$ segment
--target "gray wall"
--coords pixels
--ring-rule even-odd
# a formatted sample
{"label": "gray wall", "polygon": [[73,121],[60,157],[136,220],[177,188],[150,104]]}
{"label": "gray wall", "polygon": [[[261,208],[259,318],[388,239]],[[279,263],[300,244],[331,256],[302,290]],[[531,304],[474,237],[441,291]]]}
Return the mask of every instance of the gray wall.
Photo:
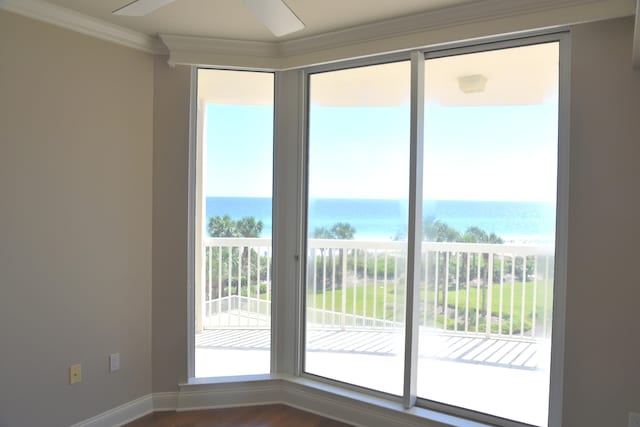
{"label": "gray wall", "polygon": [[632,19],[623,19],[577,26],[572,31],[572,73],[569,250],[568,269],[564,419],[564,426],[626,426],[628,410],[640,411],[640,283],[637,270],[640,236],[640,71],[631,69]]}
{"label": "gray wall", "polygon": [[[151,255],[153,104],[153,57],[143,53],[0,11],[0,426],[66,426],[149,393],[151,389]],[[84,381],[72,386],[68,384],[68,365],[81,362]],[[108,373],[108,354],[120,351],[122,370],[112,374]]]}
{"label": "gray wall", "polygon": [[190,67],[169,67],[164,56],[155,59],[154,88],[153,204],[153,392],[176,391],[178,383],[187,381],[187,231],[188,167]]}

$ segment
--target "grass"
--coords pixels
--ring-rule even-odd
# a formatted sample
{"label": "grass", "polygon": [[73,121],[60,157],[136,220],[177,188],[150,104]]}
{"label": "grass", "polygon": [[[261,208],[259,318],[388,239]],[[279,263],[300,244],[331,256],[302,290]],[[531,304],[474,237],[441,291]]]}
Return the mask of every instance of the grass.
{"label": "grass", "polygon": [[[492,333],[504,332],[520,333],[522,326],[522,315],[524,310],[524,332],[531,330],[534,307],[534,286],[535,290],[535,301],[536,323],[543,318],[545,291],[545,283],[539,281],[536,286],[532,280],[527,282],[503,283],[502,288],[502,313],[500,311],[501,284],[493,284],[492,289],[491,313],[492,319]],[[395,299],[396,320],[403,319],[404,303],[404,290],[399,286],[397,290],[393,284],[387,284],[385,300],[385,288],[379,285],[374,288],[371,284],[366,288],[362,285],[347,288],[345,296],[346,313],[380,319],[393,320]],[[461,286],[458,290],[448,289],[446,304],[448,308],[446,316],[443,311],[444,293],[441,286],[438,290],[438,307],[435,321],[436,327],[444,327],[446,321],[447,329],[454,329],[456,321],[459,329],[464,329],[465,312],[467,305],[467,292],[469,299],[469,328],[475,331],[476,309],[480,315],[478,319],[478,331],[484,331],[486,327],[485,300],[488,289],[478,288],[471,284],[469,290]],[[308,307],[333,311],[332,300],[335,299],[335,311],[339,313],[342,309],[343,289],[307,294]],[[420,293],[421,310],[420,319],[425,322],[424,309],[426,300],[426,325],[434,325],[434,286],[430,284],[428,290],[422,289]],[[549,288],[547,295],[548,310],[550,309],[551,293]],[[500,314],[502,315],[502,330],[498,331]],[[511,310],[511,300],[513,296],[513,310]],[[522,300],[524,289],[524,305]],[[456,300],[458,306],[456,315]]]}
{"label": "grass", "polygon": [[[396,293],[393,285],[387,284],[386,299],[385,298],[385,288],[381,285],[365,287],[361,285],[347,288],[344,295],[347,314],[354,314],[358,316],[362,316],[380,319],[393,320],[394,308],[394,300],[395,302],[396,320],[402,319],[404,315],[404,293],[399,288]],[[339,312],[342,311],[343,297],[343,289],[330,290],[307,295],[308,306],[326,310],[333,311],[333,301],[335,301],[335,311]]]}
{"label": "grass", "polygon": [[[491,289],[491,302],[492,332],[505,332],[510,330],[514,333],[520,333],[523,325],[522,319],[524,314],[524,331],[531,330],[534,310],[536,314],[536,321],[542,319],[544,313],[545,283],[541,282],[535,284],[532,280],[524,283],[520,282],[499,284],[494,284]],[[446,303],[447,307],[454,310],[448,314],[447,318],[451,320],[452,327],[454,321],[456,300],[458,304],[458,314],[463,316],[467,305],[467,293],[468,293],[470,317],[475,321],[476,308],[481,315],[486,311],[486,303],[484,298],[488,298],[488,289],[478,289],[472,285],[469,289],[449,290]],[[550,289],[547,289],[547,302],[549,310],[551,300]],[[486,320],[483,316],[479,328],[484,329]],[[444,298],[444,294],[441,289],[439,297],[440,305]],[[498,331],[500,318],[502,319],[502,330]],[[459,327],[464,325],[464,320],[458,319]],[[511,303],[513,297],[513,310]]]}

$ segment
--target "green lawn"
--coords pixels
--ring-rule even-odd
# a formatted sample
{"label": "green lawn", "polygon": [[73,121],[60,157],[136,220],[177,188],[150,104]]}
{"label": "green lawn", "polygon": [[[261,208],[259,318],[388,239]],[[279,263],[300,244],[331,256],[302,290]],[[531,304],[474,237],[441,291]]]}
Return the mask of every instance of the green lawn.
{"label": "green lawn", "polygon": [[[394,302],[396,298],[396,320],[403,319],[404,303],[404,290],[400,288],[396,290],[392,284],[387,284],[385,305],[385,288],[379,284],[375,288],[371,285],[367,286],[366,295],[364,285],[347,288],[345,297],[347,314],[354,314],[354,300],[355,302],[355,315],[389,320],[393,320]],[[513,333],[519,333],[521,328],[521,318],[523,310],[522,297],[524,287],[525,295],[524,305],[525,321],[525,332],[531,328],[534,305],[534,282],[528,281],[523,286],[522,282],[506,283],[502,286],[502,332],[508,332],[513,318]],[[462,288],[457,291],[450,289],[447,293],[447,329],[454,329],[456,299],[458,306],[458,329],[464,328],[465,309],[467,305],[467,291],[469,295],[469,328],[475,330],[476,309],[480,304],[478,329],[482,331],[485,327],[484,305],[483,293],[487,289],[478,289],[472,285],[469,290]],[[332,298],[335,298],[335,311],[341,312],[343,289],[307,294],[307,302],[310,307],[332,311]],[[498,332],[498,319],[500,312],[500,285],[495,283],[492,287],[492,332]],[[544,283],[538,282],[536,289],[536,317],[540,321],[544,308]],[[432,283],[426,292],[427,314],[427,325],[433,325],[434,290]],[[444,294],[443,289],[439,287],[438,298],[438,314],[435,322],[438,327],[443,327],[445,319],[442,309]],[[421,307],[424,307],[426,290],[422,289],[420,295]],[[550,309],[551,294],[549,290],[547,297]],[[511,310],[511,298],[513,294],[513,314]],[[421,320],[425,319],[421,311]]]}
{"label": "green lawn", "polygon": [[[508,332],[513,321],[513,333],[519,333],[522,325],[522,315],[524,310],[524,327],[525,331],[530,329],[532,325],[534,305],[534,282],[528,281],[523,286],[522,282],[510,283],[505,283],[502,287],[502,332]],[[475,320],[476,309],[480,303],[480,313],[484,314],[488,290],[484,289],[479,290],[472,286],[469,290],[464,289],[449,291],[447,297],[447,306],[454,309],[457,299],[459,316],[464,316],[464,312],[467,305],[467,292],[469,299],[470,321]],[[492,321],[492,332],[498,332],[499,319],[501,304],[501,284],[493,284],[492,289],[491,307]],[[536,321],[542,319],[544,309],[545,283],[539,282],[535,287],[535,299]],[[551,289],[547,290],[547,303],[550,310]],[[449,326],[453,327],[454,312],[448,316],[450,319]],[[440,289],[439,301],[441,304],[445,294]],[[480,329],[484,329],[485,321],[483,317],[480,324]],[[513,312],[510,306],[513,296]],[[524,305],[523,302],[523,289],[524,291]]]}
{"label": "green lawn", "polygon": [[[354,300],[355,302],[355,314],[359,316],[374,317],[378,319],[393,320],[394,300],[396,301],[396,320],[402,319],[404,315],[404,293],[399,289],[394,294],[395,286],[388,284],[386,295],[386,307],[385,304],[385,293],[384,286],[379,285],[374,288],[372,285],[366,287],[366,296],[365,293],[365,287],[361,285],[348,288],[345,295],[346,305],[346,312],[349,314],[354,314]],[[341,311],[342,307],[343,289],[338,289],[334,291],[329,290],[324,293],[320,292],[307,295],[308,306],[333,311],[332,298],[335,298],[335,311]],[[325,305],[323,306],[323,296]]]}

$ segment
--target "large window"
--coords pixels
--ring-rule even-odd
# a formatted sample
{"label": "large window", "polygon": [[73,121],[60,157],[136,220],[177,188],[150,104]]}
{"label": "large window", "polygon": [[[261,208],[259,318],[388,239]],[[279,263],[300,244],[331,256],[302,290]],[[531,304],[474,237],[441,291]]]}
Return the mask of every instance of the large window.
{"label": "large window", "polygon": [[[559,42],[532,45],[466,53],[428,55],[422,64],[414,64],[414,87],[409,89],[411,65],[409,61],[314,73],[309,77],[308,177],[305,345],[305,373],[400,396],[415,388],[419,404],[445,404],[529,424],[547,425],[555,249],[558,139]],[[425,129],[415,133],[416,172],[410,180],[410,129]],[[410,93],[425,112],[411,123]],[[406,314],[412,313],[412,338],[405,340]],[[423,213],[419,222],[409,226],[409,209]],[[409,252],[408,235],[412,233],[418,249]],[[413,291],[413,306],[407,307],[407,290]],[[417,197],[413,208],[408,204],[411,192]],[[420,79],[424,79],[424,92],[417,94]],[[411,256],[420,267],[409,269]],[[416,352],[415,362],[403,355]],[[423,75],[415,75],[423,67]]]}
{"label": "large window", "polygon": [[195,206],[194,377],[220,377],[275,373],[298,376],[318,382],[359,391],[410,408],[428,408],[492,424],[546,426],[549,419],[560,421],[553,407],[557,381],[552,378],[552,351],[563,335],[553,318],[562,303],[563,260],[566,237],[562,219],[566,217],[566,148],[561,141],[561,74],[560,37],[553,35],[445,50],[405,53],[275,73],[198,69]]}
{"label": "large window", "polygon": [[272,203],[273,113],[274,79],[271,73],[202,69],[198,73],[198,191],[196,255],[197,264],[195,318],[195,377],[203,377],[266,374],[270,372],[271,246]]}

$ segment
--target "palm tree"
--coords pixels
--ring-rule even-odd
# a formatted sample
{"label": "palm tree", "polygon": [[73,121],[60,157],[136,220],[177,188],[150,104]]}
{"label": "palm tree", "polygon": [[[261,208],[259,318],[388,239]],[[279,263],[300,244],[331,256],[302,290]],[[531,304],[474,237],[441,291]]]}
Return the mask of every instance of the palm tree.
{"label": "palm tree", "polygon": [[462,237],[459,231],[451,227],[445,223],[433,217],[426,217],[423,222],[423,237],[425,241],[440,242],[456,242],[461,241]]}
{"label": "palm tree", "polygon": [[350,240],[354,238],[355,232],[355,228],[348,223],[344,222],[338,222],[333,225],[331,229],[331,233],[335,239]]}
{"label": "palm tree", "polygon": [[[489,234],[484,230],[476,226],[472,226],[467,229],[463,236],[463,241],[470,243],[479,243],[500,244],[504,243],[503,239],[498,236],[493,232]],[[482,288],[481,299],[481,311],[485,316],[487,315],[486,306],[486,298],[487,288],[493,285],[493,283],[489,283],[489,276],[487,270],[489,263],[488,254],[484,254],[482,258],[483,262],[483,266],[477,266],[480,268],[481,276],[487,278]],[[494,277],[498,277],[495,274]]]}
{"label": "palm tree", "polygon": [[212,237],[237,237],[236,232],[236,223],[229,215],[220,216],[210,217],[208,223],[208,234]]}
{"label": "palm tree", "polygon": [[[337,222],[330,227],[332,228],[320,227],[315,228],[313,234],[313,238],[318,239],[329,239],[352,240],[354,237],[356,230],[351,224],[344,222]],[[335,256],[336,266],[336,279],[334,284],[329,278],[322,278],[323,274],[317,274],[319,282],[316,283],[316,289],[318,290],[322,289],[322,280],[332,286],[336,286],[339,282],[342,287],[342,249],[336,249],[330,248],[328,253],[329,259]],[[323,273],[322,265],[316,265],[316,269],[322,273]],[[324,248],[320,248],[321,259],[324,259]]]}
{"label": "palm tree", "polygon": [[263,227],[263,221],[256,221],[254,217],[244,217],[236,222],[236,226],[237,234],[242,237],[259,237],[262,231]]}
{"label": "palm tree", "polygon": [[[209,217],[208,226],[208,232],[210,236],[230,238],[237,237],[259,237],[264,225],[262,221],[257,220],[253,217],[244,217],[238,220],[234,220],[229,215]],[[236,286],[241,286],[242,282],[251,279],[256,282],[260,280],[261,272],[254,272],[254,269],[248,266],[252,276],[256,273],[256,277],[250,278],[246,277],[246,268],[249,258],[249,247],[244,247],[241,254],[239,250],[234,252],[232,248],[215,248],[211,254],[211,259],[206,262],[211,262],[211,268],[215,271],[220,268],[227,269],[230,262],[235,270],[239,264],[242,277],[238,278]],[[218,267],[218,253],[221,249],[221,257],[224,265]],[[228,293],[233,283],[229,282],[226,284]],[[251,254],[255,254],[255,250],[252,250]],[[257,260],[257,255],[252,259]]]}

